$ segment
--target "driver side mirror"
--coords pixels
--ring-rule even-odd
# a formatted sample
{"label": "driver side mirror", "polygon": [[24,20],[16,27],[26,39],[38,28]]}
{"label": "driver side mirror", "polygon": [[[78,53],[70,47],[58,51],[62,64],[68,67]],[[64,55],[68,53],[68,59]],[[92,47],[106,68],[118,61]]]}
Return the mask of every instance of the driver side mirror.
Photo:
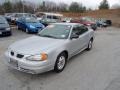
{"label": "driver side mirror", "polygon": [[79,35],[75,34],[72,34],[70,39],[75,39],[79,38]]}

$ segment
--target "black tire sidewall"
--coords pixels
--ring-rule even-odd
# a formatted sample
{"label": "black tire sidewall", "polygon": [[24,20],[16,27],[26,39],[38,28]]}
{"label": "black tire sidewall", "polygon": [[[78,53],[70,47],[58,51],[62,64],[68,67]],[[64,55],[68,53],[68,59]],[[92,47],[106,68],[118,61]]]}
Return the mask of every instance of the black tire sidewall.
{"label": "black tire sidewall", "polygon": [[[93,40],[91,39],[88,44],[88,46],[86,50],[90,51],[92,49],[93,45]],[[90,49],[89,45],[91,41],[91,47]]]}
{"label": "black tire sidewall", "polygon": [[[60,53],[62,54],[59,54],[56,60],[56,62],[54,67],[54,71],[58,73],[63,71],[66,65],[67,60],[66,55],[65,53]],[[62,55],[63,56],[65,57],[65,63],[63,68],[62,69],[58,69],[58,65],[59,59]]]}

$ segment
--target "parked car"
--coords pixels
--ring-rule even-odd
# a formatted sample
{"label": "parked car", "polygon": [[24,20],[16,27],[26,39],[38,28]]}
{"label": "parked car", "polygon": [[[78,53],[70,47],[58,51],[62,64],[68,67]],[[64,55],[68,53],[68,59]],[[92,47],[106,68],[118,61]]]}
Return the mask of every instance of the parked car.
{"label": "parked car", "polygon": [[96,23],[98,27],[107,27],[108,25],[109,24],[105,23],[105,20],[99,19],[95,21],[97,22]]}
{"label": "parked car", "polygon": [[12,23],[10,24],[16,24],[16,22],[19,18],[24,17],[33,17],[33,14],[27,13],[12,13],[12,16],[11,14],[9,19],[11,20],[8,20]]}
{"label": "parked car", "polygon": [[73,19],[72,18],[71,23],[79,23],[89,27],[93,29],[94,30],[98,29],[97,28],[97,27],[96,23],[90,20],[84,19],[86,18],[82,18],[80,19]]}
{"label": "parked car", "polygon": [[9,24],[11,23],[11,18],[13,13],[5,13],[4,17],[5,17]]}
{"label": "parked car", "polygon": [[45,27],[43,24],[42,24],[36,19],[32,17],[33,18],[27,17],[22,17],[18,19],[16,23],[17,23],[18,30],[23,30],[27,33],[28,33],[32,32],[37,33]]}
{"label": "parked car", "polygon": [[51,23],[56,23],[61,22],[63,15],[58,13],[48,13],[42,12],[38,12],[36,15],[38,16],[38,20],[43,24],[46,26],[50,24]]}
{"label": "parked car", "polygon": [[112,25],[112,21],[104,18],[100,18],[96,20],[97,26],[100,27],[107,27]]}
{"label": "parked car", "polygon": [[62,21],[63,22],[65,22],[70,23],[72,19],[72,18],[65,17],[67,18],[63,18]]}
{"label": "parked car", "polygon": [[94,38],[94,31],[91,29],[87,30],[89,29],[85,26],[80,24],[72,23],[56,23],[48,26],[43,30],[36,36],[33,36],[23,40],[17,42],[11,45],[8,49],[5,54],[6,58],[5,63],[12,68],[25,72],[35,74],[44,72],[48,71],[53,70],[56,72],[62,72],[65,67],[67,63],[67,59],[68,60],[73,56],[77,54],[86,49],[86,50],[90,50],[92,49],[92,45]]}
{"label": "parked car", "polygon": [[112,24],[112,21],[110,20],[105,20],[105,23],[109,26],[113,25]]}
{"label": "parked car", "polygon": [[0,16],[0,36],[9,36],[13,33],[11,33],[11,29],[8,23],[4,17],[2,16]]}

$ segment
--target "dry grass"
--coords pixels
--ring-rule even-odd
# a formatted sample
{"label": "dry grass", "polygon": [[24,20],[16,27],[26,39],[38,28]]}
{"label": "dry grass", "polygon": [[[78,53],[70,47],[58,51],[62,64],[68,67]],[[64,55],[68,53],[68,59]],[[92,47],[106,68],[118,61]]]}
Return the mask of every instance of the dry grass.
{"label": "dry grass", "polygon": [[64,16],[69,17],[77,18],[85,16],[89,16],[95,18],[104,18],[112,20],[114,26],[116,26],[120,27],[120,9],[112,9],[110,10],[100,10],[90,11],[83,13],[62,13]]}

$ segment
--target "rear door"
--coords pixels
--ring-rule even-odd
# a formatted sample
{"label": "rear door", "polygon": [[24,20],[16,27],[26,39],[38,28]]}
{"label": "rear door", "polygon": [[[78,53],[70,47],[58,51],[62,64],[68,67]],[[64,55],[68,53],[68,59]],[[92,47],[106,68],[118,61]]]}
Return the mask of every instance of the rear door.
{"label": "rear door", "polygon": [[90,36],[88,28],[85,26],[81,26],[79,27],[80,33],[79,39],[80,37],[82,40],[81,45],[82,43],[81,47],[82,45],[81,49],[83,49],[88,45],[90,38]]}
{"label": "rear door", "polygon": [[70,40],[70,42],[68,46],[70,51],[69,51],[71,55],[73,55],[84,49],[88,44],[89,40],[89,33],[88,28],[84,27],[86,26],[80,26],[78,25],[74,27],[73,28],[71,35],[74,34],[80,35],[79,36],[79,38]]}

